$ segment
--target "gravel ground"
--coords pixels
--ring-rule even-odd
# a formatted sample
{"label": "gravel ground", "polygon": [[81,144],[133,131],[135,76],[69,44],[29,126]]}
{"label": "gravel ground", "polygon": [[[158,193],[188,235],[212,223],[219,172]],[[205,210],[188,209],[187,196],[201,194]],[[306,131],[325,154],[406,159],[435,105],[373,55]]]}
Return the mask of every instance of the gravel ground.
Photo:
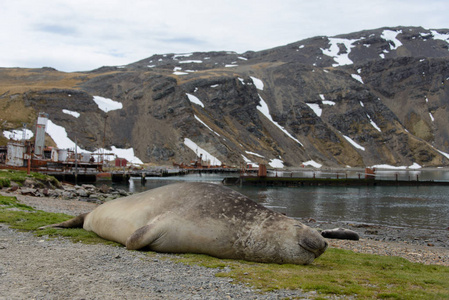
{"label": "gravel ground", "polygon": [[[187,265],[172,262],[169,258],[175,255],[129,251],[124,248],[104,245],[88,245],[72,242],[62,239],[45,239],[36,237],[31,233],[12,230],[5,225],[0,225],[0,299],[109,299],[117,297],[124,299],[251,299],[315,298],[316,292],[304,293],[300,290],[288,291],[283,290],[262,294],[248,286],[232,283],[230,279],[215,277],[216,273],[222,270]],[[436,246],[428,246],[431,242],[406,237],[401,241],[394,229],[377,228],[377,233],[373,239],[369,237],[373,229],[369,229],[367,235],[365,228],[360,231],[358,225],[354,225],[352,229],[361,233],[361,241],[328,240],[331,247],[347,249],[357,252],[384,255],[401,256],[413,262],[429,264],[439,264],[449,266],[449,248],[447,244],[449,231],[438,233],[436,240],[441,240],[443,244]],[[23,203],[38,209],[51,212],[61,212],[74,215],[90,211],[98,205],[72,200],[62,200],[49,198],[14,195]],[[328,228],[340,227],[345,224],[313,223],[313,227]]]}
{"label": "gravel ground", "polygon": [[261,294],[247,286],[232,283],[230,279],[214,276],[220,270],[195,266],[189,266],[169,260],[173,255],[129,251],[124,248],[104,245],[87,245],[60,239],[48,240],[34,237],[31,233],[16,232],[3,225],[0,229],[0,299],[275,299],[293,297],[308,298],[308,295],[299,291],[279,291],[265,294]]}

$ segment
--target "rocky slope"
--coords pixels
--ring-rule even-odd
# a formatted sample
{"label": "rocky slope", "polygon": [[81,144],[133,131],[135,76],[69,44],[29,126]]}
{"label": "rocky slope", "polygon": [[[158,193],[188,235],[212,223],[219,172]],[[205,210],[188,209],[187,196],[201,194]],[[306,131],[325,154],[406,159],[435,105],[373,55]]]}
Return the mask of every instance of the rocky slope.
{"label": "rocky slope", "polygon": [[[2,108],[3,130],[12,129],[22,122],[33,122],[33,115],[40,111],[49,113],[51,122],[64,127],[72,141],[76,136],[83,149],[92,150],[102,147],[134,148],[136,154],[142,161],[160,164],[191,161],[202,148],[211,162],[239,165],[246,161],[296,167],[306,164],[329,166],[369,166],[383,164],[398,166],[440,166],[449,164],[448,122],[449,82],[449,29],[429,30],[418,27],[397,27],[376,29],[332,37],[316,37],[269,50],[239,54],[231,52],[215,52],[155,55],[130,65],[115,67],[105,67],[85,73],[63,73],[47,68],[36,70],[0,69],[0,104]],[[101,96],[122,103],[122,108],[106,112],[101,110],[93,100],[94,96]],[[63,109],[79,113],[79,118],[63,113]],[[15,113],[14,107],[20,107],[26,116]]]}

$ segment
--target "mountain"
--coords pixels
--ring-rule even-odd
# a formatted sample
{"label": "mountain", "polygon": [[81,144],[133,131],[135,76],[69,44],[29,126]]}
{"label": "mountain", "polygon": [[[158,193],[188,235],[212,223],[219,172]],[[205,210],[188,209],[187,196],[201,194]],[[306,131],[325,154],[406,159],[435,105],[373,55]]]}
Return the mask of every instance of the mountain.
{"label": "mountain", "polygon": [[[65,127],[68,138],[74,141],[75,137],[82,148],[91,151],[101,147],[125,149],[132,148],[140,161],[163,165],[190,161],[200,153],[214,164],[240,165],[245,162],[263,163],[275,166],[298,167],[302,165],[333,167],[358,167],[378,165],[434,167],[449,165],[449,29],[426,29],[419,27],[396,27],[363,31],[331,37],[319,36],[268,50],[238,54],[233,52],[203,52],[155,55],[125,66],[105,67],[87,72],[64,73],[50,68],[34,69],[0,69],[0,99],[2,130],[18,129],[23,123],[34,124],[38,112],[48,112],[52,125]],[[102,101],[117,106],[102,110],[98,104]],[[55,135],[49,132],[55,142],[60,146]]]}

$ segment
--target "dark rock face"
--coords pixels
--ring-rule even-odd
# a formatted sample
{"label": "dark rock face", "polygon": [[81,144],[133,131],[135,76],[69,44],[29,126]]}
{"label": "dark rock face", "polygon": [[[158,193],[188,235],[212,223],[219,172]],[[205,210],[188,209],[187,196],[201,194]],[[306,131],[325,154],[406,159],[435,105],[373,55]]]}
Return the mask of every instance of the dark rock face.
{"label": "dark rock face", "polygon": [[[239,54],[231,52],[217,52],[157,55],[120,68],[104,67],[84,74],[82,83],[72,89],[50,89],[24,93],[23,98],[26,105],[48,113],[53,122],[66,128],[70,139],[77,135],[81,147],[91,150],[101,147],[104,139],[105,147],[134,148],[137,156],[145,162],[160,163],[187,162],[195,158],[196,153],[183,143],[188,139],[224,163],[237,166],[247,160],[259,163],[268,163],[274,159],[281,159],[286,166],[299,166],[304,162],[313,160],[328,167],[384,164],[407,166],[417,163],[423,166],[447,165],[449,161],[444,153],[449,153],[449,53],[448,48],[449,30],[428,30],[418,27],[397,27],[376,29],[332,37],[316,37],[264,51]],[[104,113],[92,100],[96,94],[122,103],[124,108]],[[75,118],[62,113],[62,109],[77,111],[81,117]]]}

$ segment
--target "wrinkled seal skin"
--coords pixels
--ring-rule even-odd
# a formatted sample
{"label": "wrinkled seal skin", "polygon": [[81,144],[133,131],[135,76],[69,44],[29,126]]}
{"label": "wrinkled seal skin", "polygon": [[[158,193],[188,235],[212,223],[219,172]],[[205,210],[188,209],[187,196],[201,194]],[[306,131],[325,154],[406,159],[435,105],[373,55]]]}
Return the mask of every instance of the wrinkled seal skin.
{"label": "wrinkled seal skin", "polygon": [[270,210],[256,203],[245,196],[231,189],[216,184],[202,183],[179,183],[158,188],[111,201],[101,205],[91,212],[62,223],[46,226],[59,228],[82,227],[86,230],[93,231],[103,238],[121,243],[129,249],[147,249],[159,252],[178,253],[201,253],[221,258],[240,259],[258,262],[275,263],[310,264],[327,249],[327,242],[317,231],[279,213]]}
{"label": "wrinkled seal skin", "polygon": [[359,240],[359,235],[354,231],[346,229],[340,228],[336,228],[329,230],[325,230],[321,232],[322,236],[327,238],[336,239],[356,240]]}

